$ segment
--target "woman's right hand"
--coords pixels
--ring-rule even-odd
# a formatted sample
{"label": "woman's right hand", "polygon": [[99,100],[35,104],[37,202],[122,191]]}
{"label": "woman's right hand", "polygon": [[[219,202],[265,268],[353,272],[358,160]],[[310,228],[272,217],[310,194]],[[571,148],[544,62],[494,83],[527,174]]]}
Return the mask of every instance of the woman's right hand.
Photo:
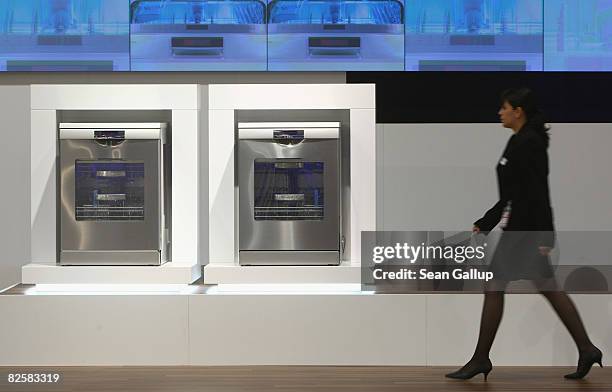
{"label": "woman's right hand", "polygon": [[480,228],[478,226],[474,225],[472,231],[475,234],[479,234],[480,232]]}

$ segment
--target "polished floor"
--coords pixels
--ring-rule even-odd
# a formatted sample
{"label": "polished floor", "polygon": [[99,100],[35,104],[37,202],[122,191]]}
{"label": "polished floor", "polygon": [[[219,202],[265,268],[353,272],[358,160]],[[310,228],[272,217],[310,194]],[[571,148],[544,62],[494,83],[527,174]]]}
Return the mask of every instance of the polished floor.
{"label": "polished floor", "polygon": [[[567,392],[575,391],[600,392],[612,392],[612,368],[594,368],[586,379],[578,381],[566,380],[561,376],[573,369],[562,367],[497,367],[490,373],[488,382],[484,382],[481,375],[470,381],[458,381],[445,379],[443,375],[452,369],[440,367],[335,367],[268,366],[246,367],[98,367],[14,368],[0,367],[0,392],[19,391],[104,392],[118,391],[143,392],[234,392],[268,392],[272,391],[303,392],[309,391],[326,392],[368,391],[385,392],[406,391],[425,392],[483,391],[494,392],[530,392],[534,391]],[[9,384],[7,380],[10,373],[31,373],[60,374],[60,381],[56,384]]]}

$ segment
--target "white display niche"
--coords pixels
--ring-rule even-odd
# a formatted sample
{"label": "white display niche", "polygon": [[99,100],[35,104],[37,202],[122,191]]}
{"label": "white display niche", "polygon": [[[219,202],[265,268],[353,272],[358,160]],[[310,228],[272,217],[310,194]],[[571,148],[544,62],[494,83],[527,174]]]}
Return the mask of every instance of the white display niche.
{"label": "white display niche", "polygon": [[[204,269],[204,283],[209,284],[271,284],[360,283],[361,232],[376,230],[375,86],[371,84],[268,84],[264,85],[210,85],[208,89],[209,197],[209,260]],[[343,171],[349,166],[349,174],[341,185],[342,200],[343,230],[346,241],[344,256],[339,266],[240,266],[238,259],[238,207],[235,165],[236,158],[235,137],[236,123],[246,111],[257,118],[257,111],[263,112],[262,121],[279,121],[273,115],[275,111],[286,121],[287,113],[312,111],[315,115],[310,121],[316,120],[316,114],[328,111],[342,112],[347,124],[343,124],[342,137],[343,151],[342,158]]]}
{"label": "white display niche", "polygon": [[[201,277],[201,267],[198,255],[198,187],[199,155],[198,148],[200,101],[200,85],[173,85],[31,85],[31,262],[22,268],[22,283],[27,284],[189,284]],[[81,113],[89,118],[104,114],[97,122],[129,122],[134,115],[141,119],[151,113],[164,113],[171,122],[172,176],[171,230],[172,254],[171,261],[160,266],[57,266],[57,180],[58,123],[65,111],[77,116]]]}

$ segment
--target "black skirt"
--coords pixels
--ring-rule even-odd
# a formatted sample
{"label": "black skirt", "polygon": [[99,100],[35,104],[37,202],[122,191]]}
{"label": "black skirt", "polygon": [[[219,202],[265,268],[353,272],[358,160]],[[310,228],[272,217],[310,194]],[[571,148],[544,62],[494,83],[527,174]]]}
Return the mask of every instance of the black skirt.
{"label": "black skirt", "polygon": [[488,270],[494,273],[493,279],[505,281],[526,280],[535,280],[553,278],[553,271],[549,256],[542,255],[539,251],[540,237],[543,233],[537,232],[515,231],[504,231],[497,246]]}

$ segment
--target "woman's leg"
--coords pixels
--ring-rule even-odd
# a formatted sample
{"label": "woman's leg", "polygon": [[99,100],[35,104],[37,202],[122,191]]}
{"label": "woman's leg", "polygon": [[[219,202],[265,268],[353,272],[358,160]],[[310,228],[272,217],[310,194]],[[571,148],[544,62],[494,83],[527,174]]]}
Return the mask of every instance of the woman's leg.
{"label": "woman's leg", "polygon": [[577,310],[573,302],[566,292],[559,289],[555,282],[549,280],[536,283],[541,294],[546,298],[565,326],[572,337],[579,351],[584,351],[594,347],[589,338],[583,323]]}
{"label": "woman's leg", "polygon": [[498,281],[490,284],[487,288],[484,294],[484,300],[481,317],[479,335],[478,340],[474,354],[470,362],[475,361],[480,362],[488,359],[491,348],[503,315],[504,303],[504,298],[506,283]]}
{"label": "woman's leg", "polygon": [[598,363],[602,367],[602,352],[591,343],[583,323],[573,302],[569,296],[563,291],[557,288],[555,283],[550,281],[543,286],[549,286],[544,289],[540,288],[540,292],[549,302],[571,335],[579,351],[579,358],[576,372],[565,375],[565,378],[572,379],[582,379],[588,374],[593,364]]}
{"label": "woman's leg", "polygon": [[493,281],[488,284],[484,294],[484,300],[481,317],[479,337],[475,351],[470,361],[460,369],[452,373],[447,374],[445,377],[461,379],[468,379],[480,373],[485,373],[485,378],[491,370],[492,365],[489,359],[489,353],[502,318],[504,305],[504,295],[506,283],[499,281]]}

